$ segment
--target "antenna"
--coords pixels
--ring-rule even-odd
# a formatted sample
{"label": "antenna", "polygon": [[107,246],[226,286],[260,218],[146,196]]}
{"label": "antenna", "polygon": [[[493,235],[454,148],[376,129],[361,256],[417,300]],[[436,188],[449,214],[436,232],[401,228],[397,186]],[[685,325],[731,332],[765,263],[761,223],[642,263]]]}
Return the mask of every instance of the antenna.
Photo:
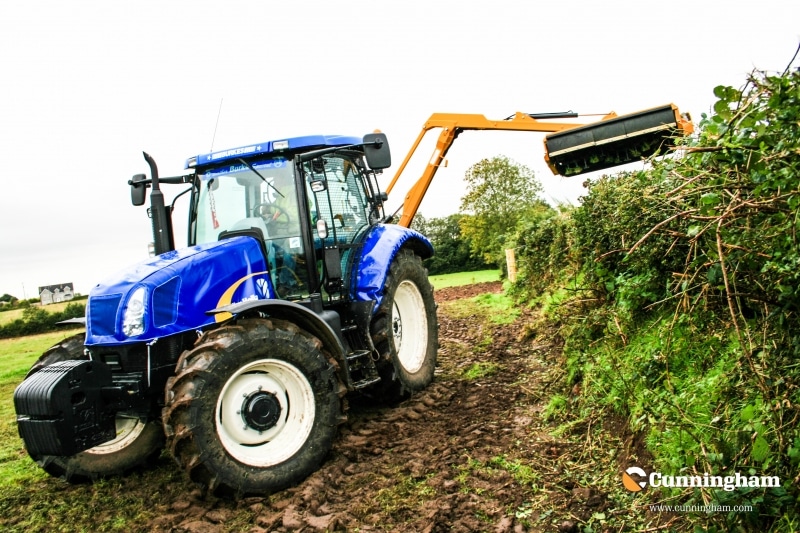
{"label": "antenna", "polygon": [[217,130],[218,125],[222,107],[223,102],[223,98],[221,98],[219,107],[218,111],[218,115],[216,121],[214,131],[212,138],[211,146],[209,152],[213,152],[213,147]]}

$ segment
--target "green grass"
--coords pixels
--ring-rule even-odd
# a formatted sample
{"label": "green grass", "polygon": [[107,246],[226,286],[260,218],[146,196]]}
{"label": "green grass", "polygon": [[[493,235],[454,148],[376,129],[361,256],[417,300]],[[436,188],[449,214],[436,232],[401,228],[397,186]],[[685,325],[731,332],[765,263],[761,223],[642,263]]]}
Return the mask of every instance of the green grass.
{"label": "green grass", "polygon": [[70,329],[23,337],[7,339],[0,339],[0,385],[6,384],[9,380],[19,382],[30,367],[42,353],[50,347],[71,336],[81,331],[81,329]]}
{"label": "green grass", "polygon": [[396,476],[396,482],[393,487],[379,489],[375,497],[376,501],[380,504],[382,511],[388,514],[392,514],[396,513],[400,510],[409,510],[422,507],[424,503],[433,499],[436,495],[436,490],[427,483],[428,479],[434,474],[430,474],[423,479],[416,479],[409,475],[398,473]]}
{"label": "green grass", "polygon": [[500,325],[505,325],[513,323],[520,315],[519,305],[515,303],[511,297],[504,293],[485,293],[470,298],[442,303],[446,307],[451,315],[457,318],[468,318],[473,316],[477,313],[486,317],[489,323]]}
{"label": "green grass", "polygon": [[498,371],[500,367],[498,364],[490,362],[480,362],[472,364],[463,371],[462,375],[466,380],[471,381],[484,377],[487,377],[493,375]]}
{"label": "green grass", "polygon": [[523,463],[519,460],[509,460],[506,454],[493,457],[488,463],[493,467],[502,469],[510,473],[518,484],[530,486],[533,490],[537,490],[537,483],[540,477],[536,470],[532,467]]}
{"label": "green grass", "polygon": [[489,314],[490,318],[490,322],[500,325],[505,325],[513,323],[518,317],[520,312],[518,306],[511,297],[504,293],[499,294],[495,293],[487,293],[476,296],[472,299],[473,302],[485,308]]}
{"label": "green grass", "polygon": [[429,279],[435,289],[439,289],[480,283],[500,281],[501,272],[498,270],[484,270],[480,271],[468,272],[449,274],[443,274],[430,276]]}
{"label": "green grass", "polygon": [[0,312],[0,326],[8,324],[18,319],[21,319],[23,315],[23,309],[13,309],[11,310],[7,310]]}

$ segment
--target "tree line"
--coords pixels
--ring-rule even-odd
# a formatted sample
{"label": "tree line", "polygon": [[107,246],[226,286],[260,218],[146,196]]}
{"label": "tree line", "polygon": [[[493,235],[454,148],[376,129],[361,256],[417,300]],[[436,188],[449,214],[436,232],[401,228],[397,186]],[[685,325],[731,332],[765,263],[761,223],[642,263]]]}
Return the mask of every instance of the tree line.
{"label": "tree line", "polygon": [[464,178],[467,190],[461,201],[460,212],[446,217],[428,219],[419,213],[414,219],[411,227],[427,236],[434,245],[435,255],[425,261],[430,275],[480,270],[490,268],[505,269],[505,248],[512,247],[520,223],[552,210],[539,196],[543,189],[535,174],[527,167],[517,163],[505,156],[499,155],[479,162],[469,168]]}

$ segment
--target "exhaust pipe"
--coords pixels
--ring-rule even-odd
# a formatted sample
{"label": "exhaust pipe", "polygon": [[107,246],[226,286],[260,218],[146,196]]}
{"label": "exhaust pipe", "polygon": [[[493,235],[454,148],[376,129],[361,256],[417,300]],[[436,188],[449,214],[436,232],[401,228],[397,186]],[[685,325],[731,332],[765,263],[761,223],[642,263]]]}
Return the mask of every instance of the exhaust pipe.
{"label": "exhaust pipe", "polygon": [[151,212],[155,254],[158,255],[175,249],[171,221],[171,215],[165,204],[163,194],[159,187],[158,172],[156,164],[153,158],[145,152],[142,153],[151,170]]}

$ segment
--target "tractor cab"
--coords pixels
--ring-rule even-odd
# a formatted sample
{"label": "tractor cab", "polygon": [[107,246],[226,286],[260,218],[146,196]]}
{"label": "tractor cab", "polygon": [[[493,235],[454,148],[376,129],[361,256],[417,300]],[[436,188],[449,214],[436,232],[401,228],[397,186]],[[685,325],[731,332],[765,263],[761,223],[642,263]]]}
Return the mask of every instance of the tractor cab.
{"label": "tractor cab", "polygon": [[[349,272],[347,262],[364,231],[383,216],[382,202],[385,197],[379,194],[374,170],[367,167],[364,158],[364,142],[357,138],[329,137],[305,137],[253,147],[257,154],[242,156],[241,152],[252,151],[244,148],[199,156],[188,161],[186,166],[195,168],[196,178],[190,210],[189,245],[197,245],[239,236],[250,236],[262,243],[274,297],[299,301],[313,293],[324,292],[330,297],[342,296],[350,281],[342,272]],[[274,147],[298,147],[292,151]]]}

